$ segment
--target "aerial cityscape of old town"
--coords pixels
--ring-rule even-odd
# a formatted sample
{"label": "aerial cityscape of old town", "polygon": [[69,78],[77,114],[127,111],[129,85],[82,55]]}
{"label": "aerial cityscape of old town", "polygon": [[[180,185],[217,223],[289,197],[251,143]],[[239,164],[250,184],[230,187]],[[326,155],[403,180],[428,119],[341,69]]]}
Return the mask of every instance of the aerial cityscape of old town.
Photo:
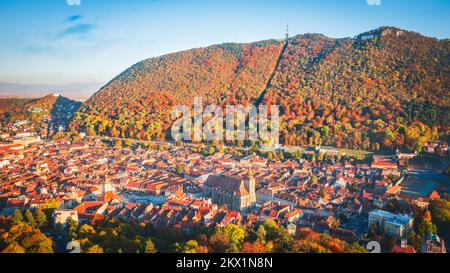
{"label": "aerial cityscape of old town", "polygon": [[[448,177],[440,173],[448,168],[448,146],[441,142],[427,143],[421,153],[372,154],[324,146],[310,147],[281,146],[276,152],[261,153],[257,149],[194,144],[175,144],[167,142],[136,141],[103,137],[89,137],[82,133],[78,139],[44,140],[34,132],[34,127],[26,120],[19,120],[2,130],[0,146],[0,173],[2,181],[0,185],[1,217],[12,217],[13,221],[23,221],[44,231],[50,243],[45,251],[64,251],[69,239],[79,238],[86,241],[86,251],[104,250],[96,242],[109,246],[108,251],[122,251],[157,250],[155,243],[164,251],[258,251],[363,251],[368,241],[379,240],[384,251],[393,252],[446,252],[445,244],[433,225],[428,210],[431,203],[437,211],[440,201],[449,194]],[[124,247],[108,245],[105,238],[89,237],[97,231],[91,226],[102,225],[112,219],[126,223],[144,223],[153,230],[170,230],[176,228],[194,238],[201,228],[224,228],[232,226],[241,229],[258,227],[255,236],[264,236],[255,241],[242,243],[244,235],[232,243],[216,238],[217,242],[205,241],[203,246],[191,239],[183,246],[181,241],[172,246],[156,240],[146,247],[146,242],[134,242],[132,237]],[[322,234],[346,242],[348,247],[288,242],[294,238],[306,238],[312,234]],[[286,230],[286,242],[279,242],[274,234],[269,247],[265,229],[271,229],[270,225],[277,225]],[[61,236],[61,230],[68,230],[68,236]],[[5,247],[11,251],[17,247],[13,244]]]}

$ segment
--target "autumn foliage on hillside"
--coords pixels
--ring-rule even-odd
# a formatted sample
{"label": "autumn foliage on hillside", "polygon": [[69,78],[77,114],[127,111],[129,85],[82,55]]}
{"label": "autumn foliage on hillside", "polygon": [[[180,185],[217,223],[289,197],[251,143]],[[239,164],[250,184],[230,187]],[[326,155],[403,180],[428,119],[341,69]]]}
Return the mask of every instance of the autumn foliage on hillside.
{"label": "autumn foliage on hillside", "polygon": [[226,44],[191,50],[146,60],[135,65],[118,76],[103,88],[86,103],[71,124],[72,131],[76,133],[82,131],[92,135],[96,134],[141,139],[170,139],[168,132],[173,121],[170,117],[172,106],[179,104],[192,105],[194,96],[201,96],[205,103],[231,104],[260,102],[280,105],[282,118],[281,131],[281,142],[292,145],[333,145],[339,147],[373,150],[403,148],[419,150],[426,141],[440,138],[446,140],[450,130],[449,61],[449,40],[440,40],[390,27],[384,27],[360,35],[354,38],[334,39],[317,34],[300,35],[290,38],[284,51],[285,42],[272,40],[251,44]]}
{"label": "autumn foliage on hillside", "polygon": [[38,122],[43,120],[50,115],[57,105],[73,105],[73,109],[77,109],[81,104],[80,102],[77,102],[64,97],[52,95],[48,95],[41,98],[36,99],[32,99],[8,98],[0,99],[0,121],[5,124],[16,121],[16,120],[27,119],[33,122]]}
{"label": "autumn foliage on hillside", "polygon": [[20,115],[20,114],[23,110],[24,105],[33,100],[29,99],[9,98],[1,98],[0,101],[0,122],[4,125],[11,121],[13,117],[14,118],[20,119],[24,117],[24,114]]}
{"label": "autumn foliage on hillside", "polygon": [[45,128],[47,123],[48,124],[56,128],[60,125],[66,125],[71,115],[76,112],[81,105],[81,102],[74,101],[58,95],[48,95],[44,97],[36,99],[18,99],[14,98],[0,99],[0,125],[8,128],[17,121],[24,120],[28,121],[31,127],[33,127],[37,133],[42,133],[42,131],[48,131]]}
{"label": "autumn foliage on hillside", "polygon": [[176,53],[140,62],[124,72],[93,96],[83,107],[71,125],[72,129],[76,131],[85,131],[90,134],[104,134],[117,137],[134,138],[146,140],[157,139],[165,139],[172,122],[170,118],[172,107],[179,104],[192,105],[195,96],[201,96],[205,102],[216,103],[226,102],[251,103],[258,97],[275,67],[276,61],[284,43],[275,41],[266,41],[252,44],[225,44]]}
{"label": "autumn foliage on hillside", "polygon": [[449,41],[440,41],[393,28],[381,28],[377,30],[362,34],[355,39],[334,40],[320,35],[310,35],[298,36],[292,39],[265,99],[265,103],[280,104],[283,117],[282,139],[286,144],[309,145],[331,144],[339,147],[377,150],[383,148],[405,147],[414,150],[420,150],[422,145],[428,140],[448,136],[450,123],[449,114],[450,101],[449,96]]}

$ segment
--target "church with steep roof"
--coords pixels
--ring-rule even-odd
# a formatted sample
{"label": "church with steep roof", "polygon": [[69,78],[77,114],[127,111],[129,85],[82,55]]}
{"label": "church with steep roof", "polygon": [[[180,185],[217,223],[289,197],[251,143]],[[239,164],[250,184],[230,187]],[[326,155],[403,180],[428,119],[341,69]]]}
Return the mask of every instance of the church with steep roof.
{"label": "church with steep roof", "polygon": [[255,178],[251,175],[243,177],[239,177],[222,175],[210,175],[204,183],[204,192],[205,196],[211,198],[213,202],[219,205],[227,204],[230,209],[238,211],[245,211],[255,206],[256,202]]}

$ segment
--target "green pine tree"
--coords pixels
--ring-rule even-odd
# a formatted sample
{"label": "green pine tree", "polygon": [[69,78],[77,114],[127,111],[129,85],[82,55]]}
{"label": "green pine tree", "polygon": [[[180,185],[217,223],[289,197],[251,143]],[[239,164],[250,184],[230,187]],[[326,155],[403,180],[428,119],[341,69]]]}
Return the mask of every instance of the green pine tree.
{"label": "green pine tree", "polygon": [[46,213],[43,213],[41,209],[37,208],[35,211],[35,219],[38,227],[43,227],[47,225],[47,218],[45,214]]}
{"label": "green pine tree", "polygon": [[12,222],[14,225],[19,223],[23,221],[23,216],[20,210],[16,209],[18,210],[15,210],[13,215]]}
{"label": "green pine tree", "polygon": [[29,209],[28,209],[25,214],[26,221],[28,225],[32,227],[36,227],[36,222],[33,215]]}

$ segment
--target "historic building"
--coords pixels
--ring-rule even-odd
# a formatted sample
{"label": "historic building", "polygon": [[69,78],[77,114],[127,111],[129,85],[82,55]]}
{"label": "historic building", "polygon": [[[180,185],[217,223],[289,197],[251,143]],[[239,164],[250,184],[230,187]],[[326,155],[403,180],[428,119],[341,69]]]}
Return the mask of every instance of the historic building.
{"label": "historic building", "polygon": [[209,175],[209,176],[204,183],[204,195],[211,198],[213,202],[219,205],[227,204],[231,210],[244,211],[254,206],[256,202],[255,179],[253,176],[239,177],[234,177],[222,175]]}
{"label": "historic building", "polygon": [[54,225],[60,224],[65,227],[69,219],[71,219],[76,222],[78,222],[78,214],[76,210],[70,209],[55,209],[53,212],[52,216],[53,216]]}
{"label": "historic building", "polygon": [[377,224],[380,229],[383,233],[396,238],[402,238],[406,236],[413,227],[413,218],[408,216],[395,214],[380,210],[377,209],[370,212],[369,215],[369,229],[373,224]]}

